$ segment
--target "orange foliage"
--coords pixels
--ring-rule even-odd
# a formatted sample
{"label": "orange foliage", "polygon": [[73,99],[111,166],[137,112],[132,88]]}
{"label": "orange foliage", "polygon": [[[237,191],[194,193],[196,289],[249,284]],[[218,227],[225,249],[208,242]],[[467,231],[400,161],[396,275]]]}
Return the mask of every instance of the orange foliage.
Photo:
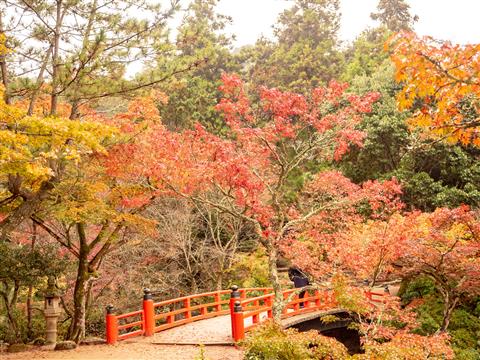
{"label": "orange foliage", "polygon": [[430,37],[420,38],[412,33],[401,32],[390,39],[387,45],[392,50],[392,59],[396,67],[396,80],[402,84],[403,88],[398,96],[398,102],[400,110],[413,109],[414,113],[410,121],[413,126],[420,127],[435,136],[445,138],[451,142],[459,142],[465,145],[470,144],[480,147],[480,44],[461,45],[437,41]]}

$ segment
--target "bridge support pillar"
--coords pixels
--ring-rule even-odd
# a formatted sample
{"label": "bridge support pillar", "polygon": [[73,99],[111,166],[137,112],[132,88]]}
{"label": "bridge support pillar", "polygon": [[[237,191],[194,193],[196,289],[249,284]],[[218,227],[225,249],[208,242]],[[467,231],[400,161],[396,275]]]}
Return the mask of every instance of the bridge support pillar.
{"label": "bridge support pillar", "polygon": [[233,315],[233,321],[232,323],[234,328],[233,335],[234,341],[237,342],[244,339],[245,335],[244,324],[243,309],[242,309],[240,301],[236,300],[234,304]]}
{"label": "bridge support pillar", "polygon": [[116,343],[118,339],[118,321],[115,314],[113,312],[114,308],[111,304],[106,307],[106,343],[110,345],[112,345]]}
{"label": "bridge support pillar", "polygon": [[155,329],[155,318],[154,305],[152,296],[151,292],[147,287],[144,290],[143,304],[144,326],[144,336],[153,336]]}

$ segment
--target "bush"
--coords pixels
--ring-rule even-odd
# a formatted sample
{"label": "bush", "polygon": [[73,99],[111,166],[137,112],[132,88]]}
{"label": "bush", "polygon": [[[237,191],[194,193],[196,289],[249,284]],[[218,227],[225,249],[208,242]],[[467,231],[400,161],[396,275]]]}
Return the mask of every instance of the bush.
{"label": "bush", "polygon": [[87,336],[102,337],[102,339],[105,335],[105,312],[102,307],[93,305],[87,315],[86,324],[86,332]]}
{"label": "bush", "polygon": [[480,359],[480,351],[473,349],[465,349],[457,352],[456,351],[456,355],[455,359],[458,360],[476,360]]}
{"label": "bush", "polygon": [[7,317],[2,313],[2,309],[0,307],[0,340],[9,343],[13,343],[17,341],[21,341],[26,343],[31,341],[39,337],[44,336],[45,332],[45,319],[42,312],[37,311],[33,311],[32,316],[31,332],[29,333],[27,330],[27,319],[25,313],[23,309],[15,309],[14,314],[20,334],[20,338],[17,339],[11,329],[8,323]]}
{"label": "bush", "polygon": [[444,335],[433,336],[427,337],[419,335],[404,333],[400,333],[391,340],[382,344],[373,342],[365,344],[365,354],[354,355],[352,359],[359,360],[370,360],[374,359],[383,360],[422,360],[426,359],[437,360],[449,360],[454,359],[454,354],[448,342],[448,336]]}
{"label": "bush", "polygon": [[245,349],[245,355],[244,359],[249,360],[296,360],[303,359],[330,360],[339,360],[348,359],[348,353],[346,348],[340,343],[334,339],[323,336],[315,331],[311,331],[300,333],[294,329],[290,329],[284,330],[280,327],[272,322],[267,322],[250,333],[242,344]]}
{"label": "bush", "polygon": [[[463,359],[467,360],[474,359],[480,359],[480,321],[479,317],[480,313],[480,301],[474,299],[469,302],[465,301],[459,304],[458,308],[453,311],[448,330],[448,332],[451,337],[450,341],[455,352],[457,359]],[[431,280],[424,277],[419,277],[409,282],[404,284],[401,293],[403,303],[407,304],[411,301],[418,298],[422,299],[421,305],[416,307],[417,318],[420,325],[414,332],[421,335],[431,335],[437,332],[441,325],[443,314],[443,304],[435,289]]]}

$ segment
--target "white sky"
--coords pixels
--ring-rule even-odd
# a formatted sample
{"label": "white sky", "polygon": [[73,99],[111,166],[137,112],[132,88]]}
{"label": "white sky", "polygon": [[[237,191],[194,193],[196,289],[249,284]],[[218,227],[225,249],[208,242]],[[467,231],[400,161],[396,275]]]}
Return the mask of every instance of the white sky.
{"label": "white sky", "polygon": [[[480,0],[407,0],[411,8],[411,13],[420,17],[416,25],[416,31],[422,35],[430,35],[436,38],[461,43],[480,43],[480,29],[478,17],[480,13]],[[261,34],[271,36],[272,32],[271,28],[280,12],[291,5],[291,1],[285,0],[219,0],[218,12],[232,17],[234,24],[228,30],[236,35],[237,41],[237,46],[254,43]],[[376,10],[377,0],[341,0],[342,14],[341,38],[345,40],[352,40],[366,27],[375,23],[369,18],[370,13]]]}

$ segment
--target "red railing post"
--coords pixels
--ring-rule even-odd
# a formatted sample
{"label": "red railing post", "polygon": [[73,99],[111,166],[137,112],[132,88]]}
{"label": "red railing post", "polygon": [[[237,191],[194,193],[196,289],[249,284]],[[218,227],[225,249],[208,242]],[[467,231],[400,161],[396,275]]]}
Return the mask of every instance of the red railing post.
{"label": "red railing post", "polygon": [[321,306],[321,296],[319,290],[315,290],[314,294],[315,298],[315,304],[316,308],[320,308]]}
{"label": "red railing post", "polygon": [[[310,302],[309,300],[305,300],[304,303],[304,307],[305,309],[310,307]],[[310,291],[311,290],[306,290],[305,295],[304,297],[309,298],[311,296]]]}
{"label": "red railing post", "polygon": [[[299,304],[300,303],[296,302],[293,305],[293,309],[294,311],[298,311],[299,309]],[[297,296],[296,294],[292,300],[293,301],[295,301],[299,300],[299,296],[297,293]]]}
{"label": "red railing post", "polygon": [[230,300],[229,305],[230,308],[231,322],[232,338],[235,338],[234,331],[235,333],[234,320],[234,305],[236,301],[240,299],[240,293],[238,289],[238,286],[234,285],[231,288]]}
{"label": "red railing post", "polygon": [[222,311],[221,310],[221,306],[220,302],[221,300],[220,293],[218,292],[214,294],[215,303],[216,303],[215,307],[215,311],[218,312]]}
{"label": "red railing post", "polygon": [[118,338],[118,321],[115,314],[113,312],[114,308],[111,304],[106,307],[106,343],[110,345],[112,345],[116,343]]}
{"label": "red railing post", "polygon": [[184,301],[184,306],[185,310],[186,310],[184,314],[186,320],[191,318],[191,314],[190,310],[191,300],[190,298],[186,298]]}
{"label": "red railing post", "polygon": [[272,304],[273,304],[271,295],[265,299],[265,305],[269,307],[269,309],[267,311],[267,317],[270,319],[274,318],[273,317]]}
{"label": "red railing post", "polygon": [[235,301],[234,305],[233,318],[233,327],[234,325],[233,338],[235,342],[237,342],[244,339],[245,335],[244,324],[244,320],[243,313],[240,301]]}
{"label": "red railing post", "polygon": [[143,309],[144,331],[144,336],[153,336],[155,329],[155,318],[154,305],[152,296],[151,291],[147,288],[144,289],[143,305]]}

